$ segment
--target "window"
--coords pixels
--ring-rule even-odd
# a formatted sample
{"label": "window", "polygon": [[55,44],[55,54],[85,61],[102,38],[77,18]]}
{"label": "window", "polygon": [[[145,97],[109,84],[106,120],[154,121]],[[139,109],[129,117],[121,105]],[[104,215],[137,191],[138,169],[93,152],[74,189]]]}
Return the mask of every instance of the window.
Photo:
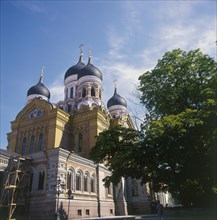
{"label": "window", "polygon": [[37,118],[35,117],[40,117],[42,114],[42,109],[35,109],[31,112],[30,112],[28,117],[30,118],[28,119]]}
{"label": "window", "polygon": [[80,209],[77,210],[77,215],[80,216],[82,216],[82,210]]}
{"label": "window", "polygon": [[86,188],[88,188],[87,185],[88,187],[88,183],[87,176],[84,176],[84,191],[88,191],[88,189]]}
{"label": "window", "polygon": [[113,209],[110,209],[110,214],[113,214]]}
{"label": "window", "polygon": [[73,190],[74,189],[73,184],[74,186],[73,182],[74,184],[74,171],[70,169],[68,172],[67,179],[67,188]]}
{"label": "window", "polygon": [[99,90],[99,97],[101,100],[101,90]]}
{"label": "window", "polygon": [[89,174],[87,171],[84,176],[84,182],[83,180],[84,187],[84,191],[86,191],[87,193],[88,189],[89,175]]}
{"label": "window", "polygon": [[65,92],[65,101],[68,97],[68,89],[66,87]]}
{"label": "window", "polygon": [[74,88],[72,87],[71,86],[70,93],[70,98],[73,98],[74,97],[73,92],[74,92]]}
{"label": "window", "polygon": [[81,152],[82,150],[82,148],[83,136],[81,132],[79,135],[78,133],[78,144],[77,148],[78,152]]}
{"label": "window", "polygon": [[25,137],[24,136],[22,144],[21,155],[25,155],[26,151],[27,143],[27,138]]}
{"label": "window", "polygon": [[69,170],[67,177],[67,188],[70,189],[71,189],[72,183],[72,174]]}
{"label": "window", "polygon": [[68,112],[70,113],[72,108],[70,102],[68,105]]}
{"label": "window", "polygon": [[86,215],[90,215],[90,210],[88,209],[86,209]]}
{"label": "window", "polygon": [[86,89],[85,86],[82,90],[82,98],[86,97]]}
{"label": "window", "polygon": [[34,152],[35,138],[35,136],[34,135],[32,136],[31,137],[30,141],[30,145],[29,154],[35,153]]}
{"label": "window", "polygon": [[43,135],[42,132],[39,136],[38,147],[38,151],[42,151],[43,149]]}
{"label": "window", "polygon": [[95,175],[92,175],[91,180],[91,192],[93,192],[94,194],[95,190]]}
{"label": "window", "polygon": [[76,175],[76,190],[82,191],[81,190],[81,173],[78,171]]}
{"label": "window", "polygon": [[43,190],[44,188],[45,173],[44,170],[43,172],[42,170],[39,174],[38,185],[38,190]]}
{"label": "window", "polygon": [[95,91],[93,87],[91,87],[91,96],[94,97],[95,97]]}

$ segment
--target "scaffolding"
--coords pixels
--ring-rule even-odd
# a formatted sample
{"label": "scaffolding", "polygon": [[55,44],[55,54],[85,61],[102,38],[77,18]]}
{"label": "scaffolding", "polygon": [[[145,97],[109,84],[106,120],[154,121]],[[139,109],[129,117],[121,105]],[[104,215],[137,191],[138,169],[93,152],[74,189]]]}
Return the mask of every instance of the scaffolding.
{"label": "scaffolding", "polygon": [[30,164],[31,158],[29,157],[22,157],[18,156],[20,157],[10,157],[9,162],[8,160],[8,165],[4,172],[3,183],[1,191],[0,204],[0,208],[6,210],[7,210],[7,220],[11,220],[14,219],[15,210],[18,206],[22,206],[26,218],[28,218],[28,203],[30,187],[31,175],[30,168]]}

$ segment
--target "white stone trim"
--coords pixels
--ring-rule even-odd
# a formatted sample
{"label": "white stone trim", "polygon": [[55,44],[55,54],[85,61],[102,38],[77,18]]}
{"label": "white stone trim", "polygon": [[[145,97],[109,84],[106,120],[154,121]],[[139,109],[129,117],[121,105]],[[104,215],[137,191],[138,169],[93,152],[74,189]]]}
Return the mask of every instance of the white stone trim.
{"label": "white stone trim", "polygon": [[127,108],[125,106],[121,105],[114,105],[108,108],[109,111],[118,111],[116,110],[120,111],[121,110],[127,112]]}
{"label": "white stone trim", "polygon": [[77,82],[77,75],[79,74],[73,74],[75,75],[71,75],[66,78],[64,82],[65,87],[66,86],[70,83],[73,82]]}
{"label": "white stone trim", "polygon": [[99,78],[95,76],[89,75],[85,76],[84,76],[78,80],[78,85],[80,86],[84,83],[86,82],[91,83],[92,82],[96,84],[100,84],[101,85],[102,84],[102,80]]}
{"label": "white stone trim", "polygon": [[27,104],[35,98],[37,98],[41,97],[43,100],[48,101],[48,98],[45,96],[38,94],[31,94],[33,95],[29,95],[27,98]]}

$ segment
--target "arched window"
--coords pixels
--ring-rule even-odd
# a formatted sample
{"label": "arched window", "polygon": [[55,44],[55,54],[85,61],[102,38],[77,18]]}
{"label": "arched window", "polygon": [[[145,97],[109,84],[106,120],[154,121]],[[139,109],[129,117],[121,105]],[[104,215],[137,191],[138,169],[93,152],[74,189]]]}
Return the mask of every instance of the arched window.
{"label": "arched window", "polygon": [[68,89],[66,87],[65,92],[65,101],[68,97]]}
{"label": "arched window", "polygon": [[73,92],[74,92],[74,88],[72,87],[71,86],[70,93],[70,98],[73,98],[74,97]]}
{"label": "arched window", "polygon": [[43,135],[42,132],[39,136],[38,147],[38,151],[42,151],[43,149]]}
{"label": "arched window", "polygon": [[83,185],[84,183],[83,187],[84,191],[88,192],[89,190],[88,191],[89,186],[88,188],[89,184],[89,180],[90,176],[88,172],[85,172],[84,176]]}
{"label": "arched window", "polygon": [[94,194],[95,190],[95,177],[94,173],[91,177],[91,181],[90,179],[91,185],[91,192],[93,192]]}
{"label": "arched window", "polygon": [[74,172],[71,168],[68,172],[67,177],[67,189],[74,190]]}
{"label": "arched window", "polygon": [[82,133],[79,133],[78,136],[78,144],[77,148],[78,152],[81,152],[82,151],[82,147],[83,137]]}
{"label": "arched window", "polygon": [[81,182],[82,178],[81,173],[79,170],[76,174],[76,190],[77,190],[81,191]]}
{"label": "arched window", "polygon": [[86,97],[86,89],[85,86],[82,90],[82,98]]}
{"label": "arched window", "polygon": [[68,105],[68,111],[70,114],[71,111],[71,107],[72,109],[70,102]]}
{"label": "arched window", "polygon": [[83,181],[84,185],[84,191],[88,191],[88,179],[86,175],[84,177],[84,183]]}
{"label": "arched window", "polygon": [[101,100],[101,90],[99,88],[99,97]]}
{"label": "arched window", "polygon": [[25,137],[24,136],[22,144],[21,155],[25,155],[26,153],[27,142],[27,138]]}
{"label": "arched window", "polygon": [[44,188],[45,173],[44,170],[43,172],[42,170],[39,174],[38,185],[38,190],[43,190]]}
{"label": "arched window", "polygon": [[94,97],[95,97],[95,91],[94,87],[91,87],[91,96]]}
{"label": "arched window", "polygon": [[30,146],[29,153],[30,154],[34,153],[35,139],[35,136],[33,136],[35,135],[31,136],[30,142]]}

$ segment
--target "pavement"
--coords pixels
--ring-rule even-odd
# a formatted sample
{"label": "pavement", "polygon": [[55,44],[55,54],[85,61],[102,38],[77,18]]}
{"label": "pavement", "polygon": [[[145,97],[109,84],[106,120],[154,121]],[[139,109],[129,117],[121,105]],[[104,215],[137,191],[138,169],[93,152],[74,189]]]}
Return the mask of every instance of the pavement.
{"label": "pavement", "polygon": [[[164,216],[160,219],[163,220],[217,220],[217,209],[197,209],[193,208],[189,209],[185,208],[177,209],[171,209],[169,208],[164,210]],[[159,220],[157,214],[141,214],[143,215],[139,215],[115,216],[103,217],[84,219],[87,220],[99,220],[97,219],[106,220],[153,220]]]}
{"label": "pavement", "polygon": [[[217,209],[205,209],[207,210],[201,209],[181,209],[179,210],[167,210],[164,212],[164,216],[160,219],[163,220],[217,220]],[[148,220],[158,220],[158,218],[157,214],[146,214],[142,215],[136,216],[135,220],[143,220],[141,219]]]}

